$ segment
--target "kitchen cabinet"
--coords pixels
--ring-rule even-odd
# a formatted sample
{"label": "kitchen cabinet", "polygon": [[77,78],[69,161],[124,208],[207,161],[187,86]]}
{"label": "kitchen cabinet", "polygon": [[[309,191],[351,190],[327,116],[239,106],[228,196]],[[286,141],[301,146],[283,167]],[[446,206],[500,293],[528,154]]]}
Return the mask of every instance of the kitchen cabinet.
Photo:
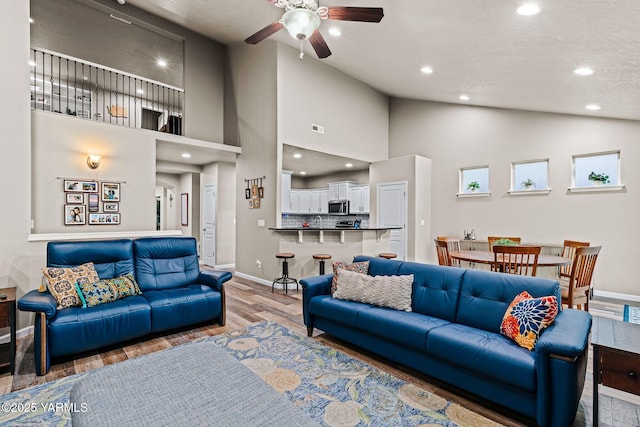
{"label": "kitchen cabinet", "polygon": [[329,183],[329,189],[328,200],[347,200],[349,197],[349,191],[350,187],[354,185],[355,183],[348,181],[343,182],[339,182]]}
{"label": "kitchen cabinet", "polygon": [[364,185],[362,186],[354,186],[350,187],[349,192],[349,213],[353,214],[366,213],[370,212],[370,185]]}
{"label": "kitchen cabinet", "polygon": [[299,195],[300,191],[298,190],[291,190],[289,194],[290,194],[290,207],[288,211],[288,213],[298,213],[299,211]]}
{"label": "kitchen cabinet", "polygon": [[291,213],[291,199],[290,201],[291,183],[292,171],[283,170],[281,177],[281,212],[286,213]]}
{"label": "kitchen cabinet", "polygon": [[328,189],[318,189],[310,191],[310,213],[318,213],[316,214],[328,213]]}
{"label": "kitchen cabinet", "polygon": [[307,213],[311,213],[310,201],[311,191],[309,190],[297,190],[298,196],[298,207],[297,212],[302,214]]}

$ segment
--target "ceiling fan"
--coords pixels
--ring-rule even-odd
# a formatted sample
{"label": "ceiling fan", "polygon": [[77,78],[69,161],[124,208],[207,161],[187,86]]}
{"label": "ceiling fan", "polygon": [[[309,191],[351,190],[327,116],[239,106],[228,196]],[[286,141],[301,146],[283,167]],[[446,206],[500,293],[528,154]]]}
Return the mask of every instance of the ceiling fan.
{"label": "ceiling fan", "polygon": [[302,60],[302,42],[308,38],[319,59],[331,56],[331,52],[319,29],[322,19],[368,22],[379,23],[384,16],[382,8],[372,7],[331,7],[319,6],[318,0],[266,0],[276,6],[286,10],[281,19],[265,27],[244,40],[247,44],[256,44],[274,34],[282,28],[286,28],[292,37],[301,41],[301,52],[300,56]]}

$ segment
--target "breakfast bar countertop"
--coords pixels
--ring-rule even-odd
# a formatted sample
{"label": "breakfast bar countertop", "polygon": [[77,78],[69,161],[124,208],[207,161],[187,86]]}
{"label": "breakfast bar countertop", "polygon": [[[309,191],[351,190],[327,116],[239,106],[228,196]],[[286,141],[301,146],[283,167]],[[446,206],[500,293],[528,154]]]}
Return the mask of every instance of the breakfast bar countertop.
{"label": "breakfast bar countertop", "polygon": [[401,229],[401,227],[362,227],[358,228],[350,227],[337,227],[281,227],[280,228],[274,227],[270,227],[269,230],[278,231],[366,231],[370,230],[375,231],[382,231],[396,229]]}

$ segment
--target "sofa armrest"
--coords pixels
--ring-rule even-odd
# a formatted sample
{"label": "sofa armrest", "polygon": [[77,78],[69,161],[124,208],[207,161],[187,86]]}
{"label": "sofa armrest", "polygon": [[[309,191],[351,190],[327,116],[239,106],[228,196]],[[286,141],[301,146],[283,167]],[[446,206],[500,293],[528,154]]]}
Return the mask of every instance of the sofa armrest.
{"label": "sofa armrest", "polygon": [[325,274],[325,275],[309,277],[300,280],[300,283],[303,289],[303,317],[305,325],[307,326],[308,332],[313,330],[313,323],[308,308],[311,298],[318,295],[327,295],[331,293],[331,285],[333,274]]}
{"label": "sofa armrest", "polygon": [[37,290],[32,290],[20,298],[17,303],[18,309],[22,311],[35,312],[44,312],[48,320],[55,317],[57,312],[57,303],[54,297],[48,292],[40,292]]}
{"label": "sofa armrest", "polygon": [[589,341],[592,319],[591,315],[587,312],[571,309],[567,309],[560,312],[553,323],[541,335],[535,347],[538,385],[537,397],[538,405],[536,418],[539,425],[554,426],[572,425],[577,410],[584,385],[586,370]]}
{"label": "sofa armrest", "polygon": [[223,283],[231,279],[232,277],[232,273],[226,271],[212,270],[204,270],[200,272],[198,279],[198,283],[208,286],[216,290],[221,291]]}

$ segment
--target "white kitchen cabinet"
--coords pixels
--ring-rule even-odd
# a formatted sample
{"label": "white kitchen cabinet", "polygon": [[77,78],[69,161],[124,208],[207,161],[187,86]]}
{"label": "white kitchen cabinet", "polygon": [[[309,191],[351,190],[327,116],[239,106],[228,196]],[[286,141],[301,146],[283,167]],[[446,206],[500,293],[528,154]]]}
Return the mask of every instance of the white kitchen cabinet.
{"label": "white kitchen cabinet", "polygon": [[310,198],[311,194],[311,190],[297,190],[298,196],[298,208],[297,212],[303,214],[307,213],[311,213]]}
{"label": "white kitchen cabinet", "polygon": [[328,213],[328,189],[316,189],[310,191],[310,213],[319,214]]}
{"label": "white kitchen cabinet", "polygon": [[290,190],[291,192],[291,177],[293,172],[284,170],[283,169],[281,177],[281,213],[290,213],[291,211]]}
{"label": "white kitchen cabinet", "polygon": [[350,187],[354,185],[354,183],[349,181],[339,182],[329,183],[329,189],[328,200],[348,200],[349,196],[349,191]]}
{"label": "white kitchen cabinet", "polygon": [[299,211],[299,195],[300,191],[298,190],[292,190],[289,192],[290,196],[290,206],[288,212],[289,213],[298,213]]}
{"label": "white kitchen cabinet", "polygon": [[370,185],[364,185],[362,186],[354,186],[350,187],[349,192],[349,213],[353,214],[368,213],[370,212]]}
{"label": "white kitchen cabinet", "polygon": [[320,193],[320,213],[323,214],[328,214],[328,193],[329,193],[328,189],[324,189],[319,191]]}

